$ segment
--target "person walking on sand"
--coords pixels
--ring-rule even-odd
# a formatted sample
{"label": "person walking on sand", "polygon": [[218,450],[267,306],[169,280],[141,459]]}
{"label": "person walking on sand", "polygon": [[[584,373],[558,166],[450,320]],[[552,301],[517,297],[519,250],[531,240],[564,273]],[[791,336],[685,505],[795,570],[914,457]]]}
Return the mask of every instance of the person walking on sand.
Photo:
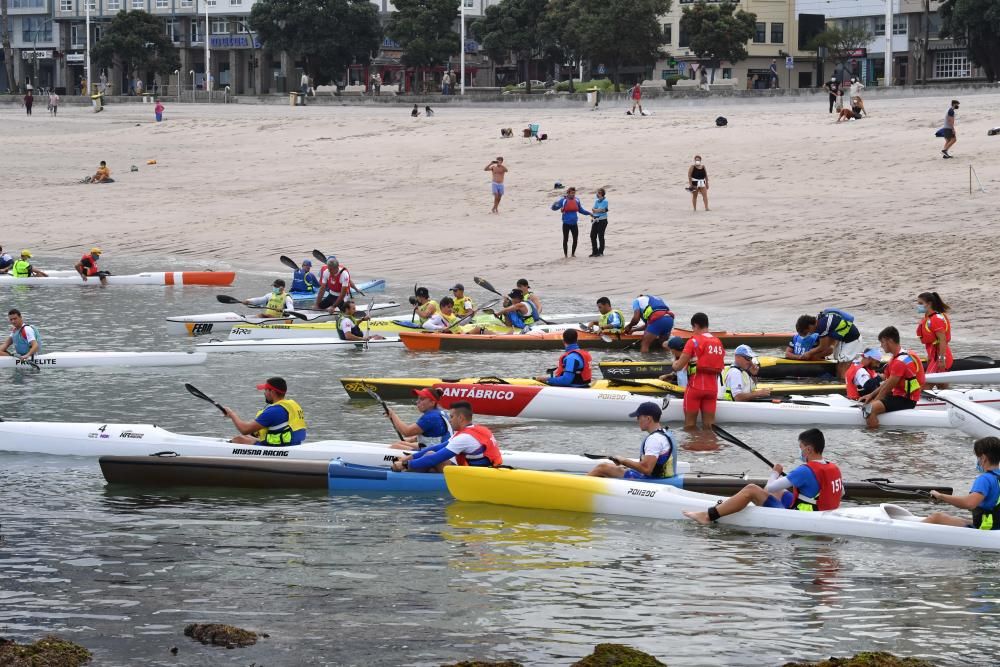
{"label": "person walking on sand", "polygon": [[692,202],[693,210],[697,211],[697,201],[699,193],[701,194],[705,211],[709,211],[707,192],[709,188],[709,183],[707,170],[703,163],[700,155],[695,155],[693,164],[689,167],[688,174],[689,185],[687,189],[692,193]]}
{"label": "person walking on sand", "polygon": [[26,116],[31,116],[34,98],[33,97],[33,91],[29,89],[23,99],[24,105],[26,112]]}
{"label": "person walking on sand", "polygon": [[944,119],[944,126],[937,131],[935,136],[946,139],[942,152],[942,158],[949,159],[953,157],[948,150],[957,142],[957,135],[955,127],[957,111],[960,104],[958,100],[952,100]]}
{"label": "person walking on sand", "polygon": [[636,83],[629,91],[629,96],[632,101],[632,107],[630,111],[627,111],[627,115],[635,115],[636,109],[638,106],[639,115],[646,116],[641,104],[642,90],[640,84]]}
{"label": "person walking on sand", "polygon": [[[578,241],[579,230],[578,225],[578,214],[592,216],[591,212],[585,210],[580,200],[576,195],[575,187],[569,187],[565,195],[551,205],[551,210],[560,211],[562,218],[562,242],[564,254],[564,258],[575,257]],[[568,240],[571,233],[573,239],[571,256],[568,247]]]}
{"label": "person walking on sand", "polygon": [[838,102],[838,96],[840,92],[840,87],[836,77],[832,77],[824,86],[829,95],[829,113],[833,113],[834,109]]}
{"label": "person walking on sand", "polygon": [[608,222],[608,202],[606,198],[606,193],[604,187],[597,190],[595,202],[592,207],[592,221],[590,234],[590,238],[592,245],[592,253],[589,257],[599,257],[603,256],[605,247],[605,232]]}
{"label": "person walking on sand", "polygon": [[58,107],[60,100],[60,96],[53,91],[49,93],[48,105],[49,111],[52,116],[56,116],[58,111]]}
{"label": "person walking on sand", "polygon": [[163,117],[164,107],[161,100],[157,99],[154,109],[155,119],[157,123],[162,122]]}
{"label": "person walking on sand", "polygon": [[490,162],[483,170],[492,173],[492,179],[491,188],[494,199],[491,214],[499,214],[498,208],[505,191],[504,180],[505,174],[510,170],[503,164],[504,158],[499,155],[495,160]]}

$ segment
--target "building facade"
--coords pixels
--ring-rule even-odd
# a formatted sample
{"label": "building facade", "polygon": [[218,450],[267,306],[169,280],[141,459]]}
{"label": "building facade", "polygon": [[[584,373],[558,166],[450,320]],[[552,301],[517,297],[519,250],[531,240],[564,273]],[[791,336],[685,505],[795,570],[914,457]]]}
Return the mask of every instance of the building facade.
{"label": "building facade", "polygon": [[[14,77],[19,89],[23,91],[29,85],[36,89],[45,89],[55,86],[55,71],[59,45],[57,28],[53,18],[53,3],[59,0],[8,0],[9,26]],[[6,64],[0,68],[0,90],[8,90],[11,86],[6,77]],[[0,62],[5,57],[0,48]]]}

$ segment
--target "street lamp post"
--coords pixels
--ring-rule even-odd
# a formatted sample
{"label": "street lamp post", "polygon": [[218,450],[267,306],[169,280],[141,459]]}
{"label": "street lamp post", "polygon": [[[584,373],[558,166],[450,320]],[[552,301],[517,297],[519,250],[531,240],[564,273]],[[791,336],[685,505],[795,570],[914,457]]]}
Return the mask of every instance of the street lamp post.
{"label": "street lamp post", "polygon": [[465,60],[466,24],[466,14],[467,0],[460,0],[460,13],[461,19],[460,38],[461,42],[460,49],[460,94],[464,96],[465,92]]}
{"label": "street lamp post", "polygon": [[[90,12],[90,6],[91,0],[84,0],[86,11],[86,25],[85,29],[86,35],[85,43],[86,59],[86,65],[85,69],[86,75],[86,89],[83,94],[90,97],[90,89],[92,88],[90,43],[91,39]],[[92,107],[96,105],[96,101],[92,100]]]}
{"label": "street lamp post", "polygon": [[211,95],[210,52],[210,48],[209,39],[210,33],[209,14],[208,10],[209,6],[208,0],[205,0],[204,6],[205,8],[205,21],[206,21],[204,38],[205,42],[205,90],[209,92],[209,101],[211,101]]}
{"label": "street lamp post", "polygon": [[885,29],[885,86],[893,86],[893,65],[892,60],[893,56],[892,49],[893,17],[893,0],[886,0]]}

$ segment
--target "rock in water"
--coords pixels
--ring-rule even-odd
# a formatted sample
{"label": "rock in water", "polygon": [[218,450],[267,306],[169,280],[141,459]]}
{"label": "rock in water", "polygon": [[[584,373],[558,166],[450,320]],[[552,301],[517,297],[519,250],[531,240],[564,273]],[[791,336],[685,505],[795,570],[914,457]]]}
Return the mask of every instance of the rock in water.
{"label": "rock in water", "polygon": [[90,663],[92,659],[92,655],[90,651],[79,645],[52,635],[48,635],[31,644],[18,644],[13,641],[0,639],[0,665],[7,667],[34,667],[38,666],[53,667],[77,667]]}
{"label": "rock in water", "polygon": [[862,652],[852,657],[844,658],[832,657],[826,660],[815,662],[801,662],[787,663],[782,667],[934,667],[933,663],[920,659],[907,657],[901,658],[886,652]]}
{"label": "rock in water", "polygon": [[443,665],[440,667],[524,667],[521,663],[507,660],[503,661],[482,661],[475,660],[471,661],[464,661],[448,665]]}
{"label": "rock in water", "polygon": [[244,647],[254,645],[257,641],[258,634],[238,627],[222,624],[190,624],[184,628],[184,634],[204,644],[210,644],[229,648]]}
{"label": "rock in water", "polygon": [[592,654],[575,663],[570,667],[667,667],[666,663],[661,662],[651,655],[624,645],[618,644],[604,643],[596,646]]}

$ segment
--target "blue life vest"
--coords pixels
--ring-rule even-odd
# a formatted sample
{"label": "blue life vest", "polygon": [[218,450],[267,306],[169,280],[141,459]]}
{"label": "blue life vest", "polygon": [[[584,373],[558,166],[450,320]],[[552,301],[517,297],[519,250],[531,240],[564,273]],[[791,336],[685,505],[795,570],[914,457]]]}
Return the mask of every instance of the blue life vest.
{"label": "blue life vest", "polygon": [[818,343],[818,333],[813,333],[806,336],[802,336],[798,334],[794,336],[789,344],[792,348],[793,353],[797,355],[802,355],[816,347]]}
{"label": "blue life vest", "polygon": [[[675,476],[676,472],[676,445],[674,440],[670,434],[666,429],[661,428],[653,432],[663,434],[667,439],[670,444],[670,452],[659,456],[655,465],[649,477],[654,478],[666,478]],[[654,434],[648,434],[641,445],[640,456],[640,461],[645,455],[645,450],[646,440]]]}
{"label": "blue life vest", "polygon": [[530,310],[530,315],[524,316],[517,310],[507,313],[514,328],[523,329],[534,325],[539,317],[539,314],[534,304],[530,301],[525,300],[521,302],[527,304]]}
{"label": "blue life vest", "polygon": [[421,448],[432,445],[448,442],[453,434],[453,430],[447,415],[443,409],[434,408],[430,413],[438,417],[443,424],[443,435],[439,436],[429,436],[423,433],[417,436],[417,442]]}
{"label": "blue life vest", "polygon": [[852,314],[837,308],[827,308],[820,312],[820,316],[821,315],[832,313],[836,314],[841,317],[845,321],[853,323],[855,318]]}
{"label": "blue life vest", "polygon": [[30,345],[23,333],[23,329],[27,327],[31,329],[34,334],[36,342],[38,343],[38,350],[35,354],[41,354],[41,339],[37,329],[30,325],[25,324],[11,335],[14,347],[17,354],[22,356],[28,353],[30,349]]}
{"label": "blue life vest", "polygon": [[[293,274],[291,289],[292,292],[316,292],[318,285],[318,281],[312,273],[299,268]],[[310,276],[313,280],[308,280]]]}

